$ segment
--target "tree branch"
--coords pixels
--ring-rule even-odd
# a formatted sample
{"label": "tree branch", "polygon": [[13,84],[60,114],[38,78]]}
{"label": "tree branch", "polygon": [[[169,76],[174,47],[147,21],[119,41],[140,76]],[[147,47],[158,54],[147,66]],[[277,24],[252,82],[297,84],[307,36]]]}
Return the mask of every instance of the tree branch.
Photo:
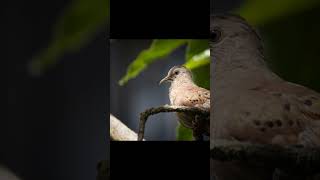
{"label": "tree branch", "polygon": [[118,141],[136,141],[138,136],[137,135],[135,132],[130,129],[119,120],[111,114],[110,115],[110,136],[111,140]]}
{"label": "tree branch", "polygon": [[242,143],[238,142],[221,140],[217,140],[211,148],[210,153],[211,158],[215,160],[223,161],[227,161],[238,160],[246,162],[255,164],[263,162],[266,166],[278,168],[286,170],[299,170],[299,172],[310,173],[319,172],[320,166],[320,147],[312,148],[308,148],[301,146],[296,145],[294,146],[285,146],[287,147],[273,145],[257,144]]}
{"label": "tree branch", "polygon": [[138,135],[138,141],[141,141],[143,138],[144,137],[145,125],[149,116],[163,112],[187,112],[196,113],[205,116],[209,116],[210,114],[210,112],[199,108],[194,107],[178,106],[173,106],[165,105],[163,106],[158,107],[154,108],[151,108],[146,110],[140,114],[139,130]]}

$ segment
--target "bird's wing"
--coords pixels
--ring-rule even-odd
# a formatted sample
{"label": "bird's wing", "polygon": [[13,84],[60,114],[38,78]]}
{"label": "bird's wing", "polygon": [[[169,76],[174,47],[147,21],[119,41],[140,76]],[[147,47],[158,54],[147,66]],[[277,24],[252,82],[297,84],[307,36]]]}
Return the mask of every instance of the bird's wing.
{"label": "bird's wing", "polygon": [[206,110],[210,110],[210,91],[206,89],[198,87],[192,87],[186,90],[189,91],[185,93],[183,100],[182,105],[187,106],[196,107],[201,108]]}
{"label": "bird's wing", "polygon": [[[245,98],[241,101],[248,101],[240,105],[240,109],[241,119],[247,123],[243,123],[242,130],[238,134],[241,138],[241,133],[246,134],[243,130],[246,130],[248,136],[243,136],[243,139],[248,139],[257,141],[263,143],[272,143],[285,145],[288,144],[302,144],[310,146],[316,145],[320,146],[320,95],[314,91],[298,85],[290,83],[282,83],[280,84],[268,84],[251,90]],[[250,112],[256,112],[251,114]]]}
{"label": "bird's wing", "polygon": [[306,145],[316,146],[320,146],[320,94],[314,91],[302,86],[291,83],[286,83],[287,88],[285,92],[291,95],[292,102],[297,106],[297,111],[295,114],[300,120],[303,128],[298,138],[298,143]]}

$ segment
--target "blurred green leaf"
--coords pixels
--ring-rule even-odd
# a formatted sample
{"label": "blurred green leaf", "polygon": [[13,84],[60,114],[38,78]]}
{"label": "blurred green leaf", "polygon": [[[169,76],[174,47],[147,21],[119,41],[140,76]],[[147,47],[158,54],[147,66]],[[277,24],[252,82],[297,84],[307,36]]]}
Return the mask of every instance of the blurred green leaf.
{"label": "blurred green leaf", "polygon": [[264,23],[264,24],[272,20],[276,20],[282,17],[283,17],[287,16],[313,8],[315,5],[320,3],[320,1],[318,0],[246,0],[245,2],[237,12],[251,23],[257,25]]}
{"label": "blurred green leaf", "polygon": [[208,39],[190,39],[192,40],[188,40],[188,44],[186,52],[186,61],[188,61],[190,60],[195,56],[201,53],[205,50],[208,49],[209,45],[209,43]]}
{"label": "blurred green leaf", "polygon": [[147,66],[163,57],[167,56],[170,54],[179,47],[187,43],[187,40],[181,39],[160,40],[156,39],[155,41],[154,39],[149,49],[143,50],[138,56],[129,66],[126,74],[119,82],[120,85],[124,85],[129,80],[136,77],[136,76],[144,70]]}
{"label": "blurred green leaf", "polygon": [[38,75],[45,71],[48,68],[56,64],[61,56],[66,52],[69,52],[77,50],[89,42],[99,30],[103,28],[103,25],[106,25],[108,20],[109,4],[109,0],[93,0],[89,1],[85,0],[74,0],[66,9],[62,15],[57,21],[56,25],[54,26],[52,40],[48,47],[33,58],[30,64],[29,68],[30,74]]}
{"label": "blurred green leaf", "polygon": [[193,140],[192,130],[183,126],[179,123],[177,127],[177,131],[176,129],[177,134],[176,139],[179,141],[189,141]]}
{"label": "blurred green leaf", "polygon": [[199,68],[192,69],[193,79],[195,83],[199,86],[209,90],[210,88],[210,64],[206,64],[208,65],[197,67]]}
{"label": "blurred green leaf", "polygon": [[[205,49],[204,51],[191,57],[184,65],[188,68],[192,70],[198,68],[202,66],[209,65],[210,63],[210,51],[209,49]],[[208,48],[208,44],[207,47],[205,48]]]}

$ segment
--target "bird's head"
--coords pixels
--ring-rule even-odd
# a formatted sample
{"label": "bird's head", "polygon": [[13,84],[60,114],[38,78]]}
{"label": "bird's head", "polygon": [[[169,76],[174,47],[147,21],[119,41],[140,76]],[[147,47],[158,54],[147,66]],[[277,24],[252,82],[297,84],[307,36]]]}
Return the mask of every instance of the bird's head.
{"label": "bird's head", "polygon": [[235,15],[228,14],[226,15],[214,15],[210,16],[210,46],[215,47],[222,45],[231,46],[227,48],[241,48],[241,45],[247,45],[244,47],[252,46],[256,47],[261,45],[261,39],[259,35],[253,27],[249,25],[249,23],[243,18],[239,16]]}
{"label": "bird's head", "polygon": [[257,32],[248,24],[246,20],[239,16],[229,14],[225,15],[210,15],[210,44],[211,54],[219,61],[223,60],[228,56],[234,56],[232,55],[238,56],[237,52],[238,53],[250,53],[255,52],[262,53],[262,44],[261,39]]}
{"label": "bird's head", "polygon": [[163,83],[164,82],[172,82],[176,80],[184,80],[182,79],[192,80],[192,74],[190,70],[183,66],[173,66],[169,71],[166,77],[163,78],[159,83],[159,85]]}

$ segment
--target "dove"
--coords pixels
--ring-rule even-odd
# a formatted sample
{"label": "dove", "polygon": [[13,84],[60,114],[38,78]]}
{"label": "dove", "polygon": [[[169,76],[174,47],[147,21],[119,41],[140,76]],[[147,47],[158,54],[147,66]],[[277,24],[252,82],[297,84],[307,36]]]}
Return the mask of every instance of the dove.
{"label": "dove", "polygon": [[[229,15],[210,15],[210,54],[212,62],[212,75],[214,106],[212,117],[210,124],[210,147],[214,147],[214,139],[220,139],[233,140],[252,143],[270,144],[274,144],[282,146],[299,144],[308,147],[320,146],[320,94],[312,89],[286,81],[270,70],[265,60],[262,39],[255,29],[249,25],[247,21],[240,16],[227,14]],[[220,162],[211,160],[211,167],[214,174],[218,180],[233,179],[268,179],[270,171],[257,169],[253,169],[237,162]]]}
{"label": "dove", "polygon": [[[210,111],[210,91],[201,87],[197,86],[193,81],[192,76],[192,72],[184,66],[173,66],[169,71],[166,77],[162,79],[159,83],[160,85],[164,82],[170,82],[171,84],[169,90],[169,94],[170,104],[174,106],[181,106],[196,107],[205,110]],[[209,119],[206,123],[199,125],[195,120],[195,114],[191,113],[177,113],[178,119],[181,124],[185,127],[192,129],[196,140],[201,140],[201,134],[209,135],[210,131]],[[197,132],[196,126],[201,126],[199,130],[205,132]]]}

